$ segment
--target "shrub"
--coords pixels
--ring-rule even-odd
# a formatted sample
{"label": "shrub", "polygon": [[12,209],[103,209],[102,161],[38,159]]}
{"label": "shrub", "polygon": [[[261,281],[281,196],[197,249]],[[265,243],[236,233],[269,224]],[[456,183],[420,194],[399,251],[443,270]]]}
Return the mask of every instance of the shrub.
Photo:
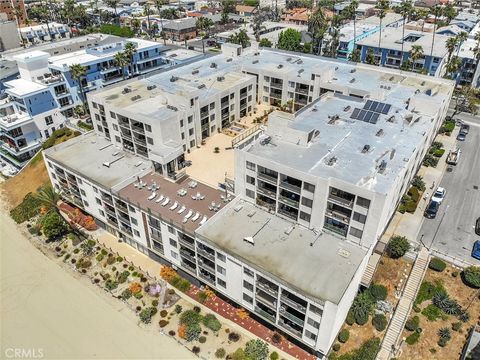
{"label": "shrub", "polygon": [[208,315],[204,316],[202,321],[204,326],[213,331],[219,331],[221,327],[221,324],[216,317],[212,314],[206,314]]}
{"label": "shrub", "polygon": [[154,316],[157,311],[158,310],[154,307],[147,307],[149,308],[145,308],[140,312],[139,316],[141,321],[146,324],[151,322],[151,318]]}
{"label": "shrub", "polygon": [[182,306],[178,304],[176,305],[175,306],[174,310],[176,314],[180,314],[182,311]]}
{"label": "shrub", "polygon": [[418,316],[413,316],[412,318],[408,319],[405,325],[405,328],[410,331],[415,331],[419,326],[419,324],[420,320]]}
{"label": "shrub", "polygon": [[378,284],[372,284],[369,288],[369,290],[368,290],[372,296],[376,301],[383,300],[385,300],[387,297],[387,289],[385,286]]}
{"label": "shrub", "polygon": [[352,325],[355,323],[355,317],[351,309],[350,309],[348,313],[347,312],[346,323],[351,326]]}
{"label": "shrub", "polygon": [[432,303],[440,309],[447,314],[451,315],[455,315],[459,312],[460,308],[456,300],[452,299],[445,293],[436,293],[432,299]]}
{"label": "shrub", "polygon": [[270,355],[270,357],[269,355],[270,360],[278,360],[279,358],[279,354],[277,352],[273,351]]}
{"label": "shrub", "polygon": [[429,304],[421,313],[422,313],[422,315],[426,316],[429,321],[435,321],[439,318],[446,318],[446,316],[439,308],[432,304]]}
{"label": "shrub", "polygon": [[37,215],[41,205],[41,201],[36,198],[32,193],[28,193],[20,204],[10,211],[10,215],[15,222],[20,224],[32,218]]}
{"label": "shrub", "polygon": [[236,342],[240,339],[240,335],[238,333],[234,332],[230,332],[228,336],[228,340],[232,342]]}
{"label": "shrub", "polygon": [[451,338],[451,332],[449,328],[448,327],[444,327],[438,330],[438,336],[442,339],[450,340]]}
{"label": "shrub", "polygon": [[176,334],[177,333],[173,330],[171,330],[167,333],[171,336],[175,336]]}
{"label": "shrub", "polygon": [[109,265],[113,265],[111,264],[115,263],[115,257],[113,256],[109,256],[107,259],[106,263]]}
{"label": "shrub", "polygon": [[160,302],[156,299],[152,300],[152,306],[157,307],[158,307],[159,303]]}
{"label": "shrub", "polygon": [[437,157],[438,158],[443,157],[441,156],[445,153],[445,149],[438,149],[433,152],[433,156]]}
{"label": "shrub", "polygon": [[342,343],[344,343],[348,341],[349,337],[349,331],[346,329],[344,329],[340,331],[338,335],[338,341]]}
{"label": "shrub", "polygon": [[180,317],[179,321],[181,325],[191,326],[192,325],[197,325],[201,322],[202,318],[202,315],[192,310],[185,310],[180,316]]}
{"label": "shrub", "polygon": [[130,275],[130,272],[126,270],[122,272],[118,277],[118,281],[119,283],[123,283],[126,282],[126,281]]}
{"label": "shrub", "polygon": [[261,340],[257,339],[253,340],[251,340],[246,343],[245,348],[245,356],[250,359],[261,360],[266,360],[268,356],[269,352],[267,343]]}
{"label": "shrub", "polygon": [[416,187],[413,186],[408,190],[408,194],[412,200],[416,203],[417,203],[420,197],[419,191]]}
{"label": "shrub", "polygon": [[462,309],[461,311],[460,309],[458,316],[459,320],[465,323],[469,321],[470,317],[469,313],[466,310]]}
{"label": "shrub", "polygon": [[272,342],[273,344],[277,344],[277,345],[281,343],[282,341],[282,337],[279,333],[275,332],[272,336]]}
{"label": "shrub", "polygon": [[448,341],[448,340],[443,338],[439,338],[438,342],[436,343],[441,347],[445,347]]}
{"label": "shrub", "polygon": [[442,272],[446,267],[446,263],[442,260],[438,258],[432,258],[429,264],[429,268],[433,270],[438,272]]}
{"label": "shrub", "polygon": [[120,296],[122,300],[128,300],[132,295],[132,293],[130,289],[125,289],[121,294],[121,296]]}
{"label": "shrub", "polygon": [[199,342],[203,344],[204,343],[205,343],[207,339],[206,338],[205,336],[200,336],[198,340]]}
{"label": "shrub", "polygon": [[423,160],[423,165],[427,167],[436,167],[438,164],[439,159],[436,157],[430,154],[426,154]]}
{"label": "shrub", "polygon": [[404,206],[405,206],[405,211],[409,213],[414,213],[417,207],[417,202],[413,200],[410,200],[406,202]]}
{"label": "shrub", "polygon": [[198,306],[194,306],[193,311],[197,312],[195,313],[200,313],[201,312],[201,308]]}
{"label": "shrub", "polygon": [[192,351],[194,354],[198,354],[200,351],[201,350],[200,347],[196,346],[194,346],[192,347]]}
{"label": "shrub", "polygon": [[341,346],[339,343],[336,343],[332,346],[332,350],[336,352],[338,352],[340,350]]}
{"label": "shrub", "polygon": [[352,305],[351,310],[355,318],[356,323],[359,325],[365,325],[368,320],[369,315],[373,309],[374,301],[369,292],[365,291],[356,296],[354,300]]}
{"label": "shrub", "polygon": [[420,333],[416,332],[414,332],[405,339],[407,340],[405,340],[408,345],[413,345],[418,342],[420,335]]}
{"label": "shrub", "polygon": [[390,257],[395,259],[401,257],[410,249],[410,245],[406,237],[400,236],[393,236],[390,240],[387,246],[387,251]]}
{"label": "shrub", "polygon": [[178,289],[183,292],[187,292],[190,288],[191,285],[189,281],[180,277],[181,276],[175,275],[170,282],[170,284]]}
{"label": "shrub", "polygon": [[133,30],[127,27],[123,27],[118,25],[110,24],[102,24],[98,30],[100,33],[113,35],[121,37],[125,37],[130,38],[134,36],[135,36],[135,34]]}
{"label": "shrub", "polygon": [[198,294],[198,301],[203,304],[207,299],[208,301],[208,296],[204,291],[200,291]]}
{"label": "shrub", "polygon": [[109,253],[104,249],[102,249],[101,252],[102,255],[105,256]]}
{"label": "shrub", "polygon": [[380,348],[380,338],[371,338],[363,343],[360,347],[352,351],[342,355],[338,360],[374,360]]}
{"label": "shrub", "polygon": [[89,268],[92,264],[92,262],[87,258],[81,258],[77,261],[76,266],[76,268],[79,269],[85,269]]}
{"label": "shrub", "polygon": [[457,331],[459,331],[461,329],[462,325],[462,323],[460,322],[456,322],[452,324],[452,330]]}
{"label": "shrub", "polygon": [[431,282],[424,281],[421,285],[417,296],[415,302],[415,304],[420,304],[427,300],[428,300],[432,299],[435,294],[440,293],[446,293],[446,291],[443,286],[439,283],[435,284],[429,283]]}
{"label": "shrub", "polygon": [[412,180],[412,186],[413,186],[419,190],[422,191],[424,191],[426,187],[424,182],[422,176],[418,175],[415,175]]}
{"label": "shrub", "polygon": [[235,352],[228,356],[232,360],[247,360],[247,358],[243,349],[242,348],[238,348]]}
{"label": "shrub", "polygon": [[169,324],[170,323],[166,320],[162,319],[159,322],[160,329],[161,328],[163,328]]}
{"label": "shrub", "polygon": [[105,283],[105,288],[110,291],[111,291],[117,288],[119,283],[111,279],[108,279]]}
{"label": "shrub", "polygon": [[473,288],[480,288],[480,266],[470,266],[466,268],[465,268],[462,275],[463,275],[463,279],[466,285],[467,285]]}
{"label": "shrub", "polygon": [[163,310],[160,312],[160,316],[163,318],[167,316],[168,314],[167,310]]}
{"label": "shrub", "polygon": [[195,324],[187,325],[185,333],[185,340],[189,342],[196,340],[198,340],[201,332],[201,328],[199,324],[197,323]]}
{"label": "shrub", "polygon": [[98,254],[96,257],[97,262],[101,262],[103,260],[104,256],[102,254]]}
{"label": "shrub", "polygon": [[58,238],[66,233],[68,229],[67,225],[63,218],[55,211],[51,211],[45,214],[41,220],[42,226],[42,233],[46,236],[48,240],[52,240]]}
{"label": "shrub", "polygon": [[223,359],[226,355],[226,352],[224,348],[220,348],[215,351],[215,357],[219,359]]}
{"label": "shrub", "polygon": [[459,275],[458,271],[453,271],[451,275],[453,276],[451,277],[456,277],[454,278],[458,277],[458,273]]}
{"label": "shrub", "polygon": [[375,314],[373,318],[372,319],[372,323],[375,328],[378,331],[384,331],[387,325],[387,320],[384,314]]}

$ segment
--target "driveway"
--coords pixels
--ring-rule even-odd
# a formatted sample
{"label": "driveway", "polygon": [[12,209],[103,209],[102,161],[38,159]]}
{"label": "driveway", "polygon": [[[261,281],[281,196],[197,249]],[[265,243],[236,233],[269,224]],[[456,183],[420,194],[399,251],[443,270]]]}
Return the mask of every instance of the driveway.
{"label": "driveway", "polygon": [[462,151],[459,162],[451,172],[446,171],[439,185],[447,190],[446,196],[435,219],[425,219],[419,233],[420,238],[426,246],[434,252],[438,252],[450,261],[465,262],[469,264],[480,265],[480,261],[471,257],[472,246],[475,240],[480,240],[480,236],[474,234],[474,227],[475,221],[480,215],[480,117],[474,117],[468,114],[462,114],[455,116],[471,126],[465,142],[456,142]]}

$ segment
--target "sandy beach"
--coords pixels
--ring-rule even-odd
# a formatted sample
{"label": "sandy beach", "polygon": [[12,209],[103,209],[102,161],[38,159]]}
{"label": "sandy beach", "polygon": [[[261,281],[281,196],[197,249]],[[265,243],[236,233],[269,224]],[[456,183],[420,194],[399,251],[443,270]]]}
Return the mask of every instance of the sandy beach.
{"label": "sandy beach", "polygon": [[[85,278],[75,276],[58,265],[34,247],[18,228],[8,215],[3,202],[0,205],[0,320],[0,338],[1,358],[88,359],[190,359],[195,358],[193,354],[170,338],[161,334],[152,328],[145,329],[138,325],[138,318],[120,302],[91,285]],[[24,357],[14,357],[14,349],[22,349]]]}

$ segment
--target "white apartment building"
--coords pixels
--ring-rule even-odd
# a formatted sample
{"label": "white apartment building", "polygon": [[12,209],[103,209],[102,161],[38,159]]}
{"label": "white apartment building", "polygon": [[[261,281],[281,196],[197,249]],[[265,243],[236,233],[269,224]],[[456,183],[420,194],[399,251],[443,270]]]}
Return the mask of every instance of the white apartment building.
{"label": "white apartment building", "polygon": [[[226,47],[224,54],[143,79],[89,94],[89,106],[100,118],[94,121],[96,130],[45,151],[44,155],[51,182],[66,200],[77,205],[93,216],[102,227],[157,261],[169,265],[197,285],[207,285],[304,346],[322,358],[333,344],[356,294],[373,247],[394,212],[398,201],[407,188],[446,112],[453,89],[452,81],[374,67],[270,50],[253,51],[241,54],[236,47]],[[199,141],[242,115],[239,105],[243,99],[248,114],[249,96],[256,102],[292,101],[301,109],[294,114],[273,112],[263,133],[235,149],[235,194],[206,185],[181,173],[182,154],[197,147]],[[222,124],[222,109],[228,109],[228,116]],[[224,98],[229,100],[228,106],[221,106]]]}
{"label": "white apartment building", "polygon": [[23,27],[19,29],[20,35],[22,39],[25,43],[32,44],[37,44],[49,41],[63,39],[67,39],[71,37],[70,29],[67,25],[54,22],[52,22],[47,25],[43,24],[36,25]]}

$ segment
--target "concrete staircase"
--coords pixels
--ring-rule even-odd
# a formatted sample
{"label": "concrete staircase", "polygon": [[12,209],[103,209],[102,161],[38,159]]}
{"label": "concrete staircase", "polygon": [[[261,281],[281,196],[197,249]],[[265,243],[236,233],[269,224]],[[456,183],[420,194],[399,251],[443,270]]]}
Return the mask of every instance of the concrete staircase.
{"label": "concrete staircase", "polygon": [[399,340],[402,333],[422,281],[428,267],[430,255],[428,251],[425,247],[422,247],[417,257],[402,294],[384,338],[379,352],[376,359],[379,360],[388,360],[396,353]]}
{"label": "concrete staircase", "polygon": [[372,281],[375,272],[381,257],[381,255],[376,253],[373,253],[370,258],[367,265],[362,277],[361,284],[366,287],[369,287]]}

